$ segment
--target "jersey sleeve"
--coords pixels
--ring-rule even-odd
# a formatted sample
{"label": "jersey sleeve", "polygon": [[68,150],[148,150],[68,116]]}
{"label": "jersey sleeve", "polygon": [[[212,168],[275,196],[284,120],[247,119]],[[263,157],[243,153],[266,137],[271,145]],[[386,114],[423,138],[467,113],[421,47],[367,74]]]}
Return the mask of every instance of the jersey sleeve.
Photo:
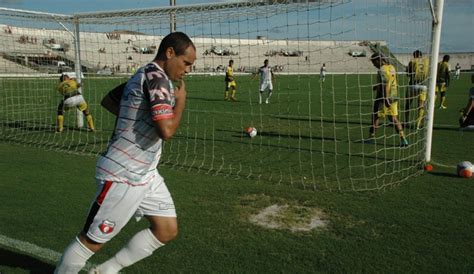
{"label": "jersey sleeve", "polygon": [[173,104],[174,98],[174,94],[172,94],[172,87],[170,81],[161,74],[155,71],[151,73],[146,71],[145,75],[147,84],[147,89],[144,91],[149,93],[149,97],[152,116],[152,120],[155,121],[174,118]]}

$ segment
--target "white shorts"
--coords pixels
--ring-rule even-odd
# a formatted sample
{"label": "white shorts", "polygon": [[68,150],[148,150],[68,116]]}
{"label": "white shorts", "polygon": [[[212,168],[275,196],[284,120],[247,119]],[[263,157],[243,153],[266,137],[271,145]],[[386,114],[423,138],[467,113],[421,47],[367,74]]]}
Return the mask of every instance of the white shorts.
{"label": "white shorts", "polygon": [[99,243],[104,243],[116,236],[134,215],[138,220],[143,216],[177,217],[173,200],[162,177],[157,172],[155,178],[148,184],[141,186],[135,186],[124,183],[107,181],[97,180],[97,192],[89,213],[84,229],[84,233],[92,240]]}
{"label": "white shorts", "polygon": [[422,92],[426,92],[427,90],[427,86],[425,85],[415,84],[417,85],[409,85],[408,88],[408,92],[411,94],[420,94]]}
{"label": "white shorts", "polygon": [[273,85],[271,81],[266,81],[261,83],[260,84],[260,92],[263,92],[267,87],[269,90],[273,90]]}
{"label": "white shorts", "polygon": [[73,108],[85,103],[85,100],[81,94],[65,99],[63,103],[64,103],[64,107],[67,109]]}

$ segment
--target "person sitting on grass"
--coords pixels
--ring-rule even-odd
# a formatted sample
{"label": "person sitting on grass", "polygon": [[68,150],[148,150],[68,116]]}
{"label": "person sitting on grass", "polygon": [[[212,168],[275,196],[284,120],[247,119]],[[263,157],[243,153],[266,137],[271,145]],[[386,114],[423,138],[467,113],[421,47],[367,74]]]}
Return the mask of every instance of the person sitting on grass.
{"label": "person sitting on grass", "polygon": [[467,129],[474,130],[474,74],[471,75],[471,80],[472,86],[469,91],[469,99],[467,104],[465,108],[461,110],[461,116],[459,120],[459,122],[461,129]]}

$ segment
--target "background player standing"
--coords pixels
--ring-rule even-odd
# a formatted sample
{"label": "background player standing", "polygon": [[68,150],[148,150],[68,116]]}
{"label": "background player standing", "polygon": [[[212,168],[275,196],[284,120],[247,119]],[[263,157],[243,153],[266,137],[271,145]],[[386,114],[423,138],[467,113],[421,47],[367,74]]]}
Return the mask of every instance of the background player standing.
{"label": "background player standing", "polygon": [[88,124],[88,128],[91,132],[95,130],[92,116],[89,111],[87,103],[79,90],[80,85],[74,78],[70,78],[68,75],[64,74],[60,76],[60,82],[57,88],[58,92],[64,97],[59,104],[57,111],[57,127],[56,132],[61,133],[64,129],[64,115],[65,111],[70,109],[75,108],[79,109],[84,115]]}
{"label": "background player standing", "polygon": [[273,86],[272,79],[274,76],[272,68],[269,65],[269,61],[270,60],[266,59],[264,61],[264,65],[258,69],[258,72],[260,76],[259,93],[259,104],[262,104],[262,95],[264,91],[268,88],[268,93],[267,97],[265,101],[266,104],[269,104],[273,91]]}
{"label": "background player standing", "polygon": [[320,81],[324,83],[325,82],[326,72],[326,67],[324,62],[320,69]]}
{"label": "background player standing", "polygon": [[372,124],[369,130],[370,135],[367,143],[373,142],[375,137],[376,128],[378,128],[380,118],[382,118],[388,115],[400,137],[400,147],[408,146],[408,142],[404,135],[404,131],[398,118],[398,85],[396,75],[397,77],[396,71],[393,65],[389,64],[387,57],[380,53],[374,53],[371,57],[371,61],[376,68],[378,68],[377,83],[373,88],[376,92],[376,97],[374,102],[372,118]]}
{"label": "background player standing", "polygon": [[[83,229],[65,250],[54,273],[78,273],[93,254],[101,249],[103,245],[117,235],[133,216],[147,218],[151,226],[134,235],[127,244],[110,259],[93,269],[89,273],[117,273],[123,268],[131,265],[149,256],[157,249],[176,237],[178,229],[174,203],[163,179],[156,169],[160,159],[163,141],[172,138],[180,124],[186,101],[186,91],[183,77],[190,69],[196,58],[196,49],[193,43],[185,33],[175,32],[168,35],[162,40],[155,58],[152,62],[139,69],[125,85],[120,101],[119,113],[113,135],[105,152],[98,158],[96,169],[97,191]],[[115,105],[106,108],[113,113],[117,110]],[[172,81],[179,81],[179,86],[175,89]]]}
{"label": "background player standing", "polygon": [[[236,101],[236,96],[235,98],[236,90],[236,85],[237,87],[233,74],[233,65],[234,61],[233,60],[229,60],[229,64],[226,70],[225,79],[226,86],[225,89],[225,96],[224,100],[229,100]],[[231,95],[229,98],[229,91],[231,91]]]}
{"label": "background player standing", "polygon": [[461,67],[459,63],[457,63],[455,67],[455,79],[458,80],[459,80],[460,77]]}
{"label": "background player standing", "polygon": [[450,56],[445,54],[442,61],[438,63],[437,71],[436,92],[440,91],[440,100],[439,109],[445,109],[447,108],[446,103],[446,93],[448,86],[449,88],[450,80],[450,68],[449,64]]}
{"label": "background player standing", "polygon": [[409,63],[407,67],[407,71],[409,79],[409,85],[407,89],[406,99],[405,106],[405,123],[409,124],[410,120],[410,106],[413,100],[413,99],[417,98],[418,103],[417,110],[416,128],[420,130],[423,119],[425,110],[425,104],[427,97],[427,87],[426,83],[429,75],[429,60],[422,57],[422,53],[419,49],[413,52],[413,59]]}

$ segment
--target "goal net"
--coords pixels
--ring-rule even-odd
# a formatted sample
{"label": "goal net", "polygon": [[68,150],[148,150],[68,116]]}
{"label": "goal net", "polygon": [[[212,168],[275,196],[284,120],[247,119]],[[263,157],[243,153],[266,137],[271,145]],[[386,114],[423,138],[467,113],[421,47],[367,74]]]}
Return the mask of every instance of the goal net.
{"label": "goal net", "polygon": [[[195,43],[198,57],[186,79],[188,97],[185,114],[175,138],[165,144],[162,164],[195,173],[219,175],[226,179],[241,178],[322,190],[366,190],[379,189],[408,180],[422,172],[425,137],[422,122],[420,130],[412,127],[417,118],[419,94],[407,93],[408,78],[405,72],[413,51],[420,50],[424,57],[430,58],[432,18],[429,1],[421,0],[390,1],[380,0],[352,1],[346,0],[280,1],[246,1],[63,15],[0,8],[0,140],[75,153],[96,155],[105,149],[114,127],[115,117],[100,107],[100,101],[109,90],[129,79],[137,69],[154,59],[161,39],[173,29],[187,33]],[[402,130],[409,146],[400,147],[398,124],[382,116],[374,136],[367,142],[374,115],[374,104],[377,94],[372,88],[378,83],[377,72],[370,59],[372,53],[383,53],[397,71],[398,95],[394,92],[393,100],[398,102],[398,119],[407,126]],[[95,124],[95,132],[89,132],[81,114],[78,119],[76,110],[64,111],[64,132],[56,134],[58,106],[63,98],[57,91],[60,75],[65,73],[77,78]],[[224,75],[231,58],[236,85],[235,100],[226,100]],[[265,59],[274,73],[272,93],[268,88],[260,93],[260,70]],[[244,130],[248,127],[255,127],[259,133],[251,139]]]}

